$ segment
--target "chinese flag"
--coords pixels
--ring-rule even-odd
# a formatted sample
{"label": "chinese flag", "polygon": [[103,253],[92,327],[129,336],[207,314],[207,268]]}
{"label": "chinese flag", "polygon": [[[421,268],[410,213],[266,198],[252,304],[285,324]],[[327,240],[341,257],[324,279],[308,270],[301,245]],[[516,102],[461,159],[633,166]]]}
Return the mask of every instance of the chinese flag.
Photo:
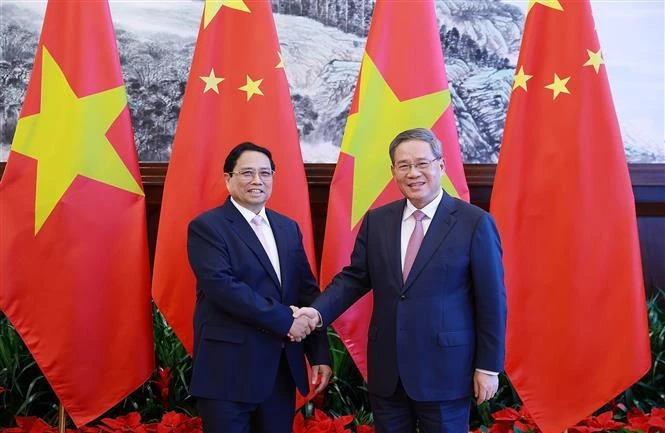
{"label": "chinese flag", "polygon": [[528,14],[504,134],[491,203],[503,243],[508,300],[507,349],[506,371],[529,412],[544,433],[558,433],[587,416],[628,387],[649,370],[650,362],[646,309],[634,201],[621,137],[609,87],[607,75],[588,0],[542,0],[532,2]]}
{"label": "chinese flag", "polygon": [[0,306],[24,341],[66,410],[77,425],[85,424],[99,416],[129,394],[149,377],[154,367],[149,272],[144,195],[141,184],[129,113],[109,8],[106,1],[52,0],[48,3],[32,74],[0,188]]}
{"label": "chinese flag", "polygon": [[223,173],[224,160],[231,149],[241,142],[250,141],[270,149],[276,165],[274,189],[268,206],[295,219],[301,228],[307,253],[313,264],[314,249],[307,183],[299,145],[298,134],[283,63],[269,1],[229,1],[207,0],[205,6],[166,179],[160,219],[153,278],[153,296],[160,310],[190,354],[193,347],[193,314],[195,302],[195,277],[189,266],[186,249],[187,226],[192,219],[203,211],[220,205],[227,196]]}
{"label": "chinese flag", "polygon": [[[321,271],[322,288],[328,284],[341,269],[348,264],[361,220],[368,210],[403,197],[392,179],[388,147],[393,138],[402,131],[417,127],[431,128],[441,141],[446,165],[443,187],[450,194],[468,201],[468,190],[464,174],[457,134],[433,1],[389,0],[377,0],[362,61],[361,68],[343,139],[339,158],[331,185]],[[334,325],[362,374],[366,377],[366,361],[367,335],[372,304],[371,292],[339,317]]]}

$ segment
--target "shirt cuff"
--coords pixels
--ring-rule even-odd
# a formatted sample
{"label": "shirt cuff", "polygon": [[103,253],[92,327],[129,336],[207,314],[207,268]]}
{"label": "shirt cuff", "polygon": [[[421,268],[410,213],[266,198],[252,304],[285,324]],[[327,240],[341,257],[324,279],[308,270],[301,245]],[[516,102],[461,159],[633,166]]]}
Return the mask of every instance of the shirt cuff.
{"label": "shirt cuff", "polygon": [[315,310],[317,313],[319,321],[317,325],[316,324],[316,329],[321,329],[323,326],[323,322],[322,317],[319,311],[317,310]]}
{"label": "shirt cuff", "polygon": [[494,376],[498,376],[499,374],[499,372],[496,372],[482,369],[476,368],[476,371],[479,372],[489,375]]}

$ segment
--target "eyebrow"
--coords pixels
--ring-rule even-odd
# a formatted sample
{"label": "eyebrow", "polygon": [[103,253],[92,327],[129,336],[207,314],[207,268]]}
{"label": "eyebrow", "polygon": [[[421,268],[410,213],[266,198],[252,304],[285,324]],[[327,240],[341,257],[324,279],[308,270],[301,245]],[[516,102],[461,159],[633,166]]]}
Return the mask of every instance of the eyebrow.
{"label": "eyebrow", "polygon": [[[433,158],[420,157],[413,160],[415,162],[424,161],[429,161]],[[408,163],[412,161],[412,160],[408,159],[401,159],[403,160],[399,160],[395,161],[395,164],[404,163]],[[437,158],[435,157],[434,157],[435,159]]]}
{"label": "eyebrow", "polygon": [[270,170],[271,168],[269,165],[267,166],[262,166],[258,167],[252,166],[241,166],[237,168],[238,170],[249,169],[255,169],[259,170],[266,169]]}

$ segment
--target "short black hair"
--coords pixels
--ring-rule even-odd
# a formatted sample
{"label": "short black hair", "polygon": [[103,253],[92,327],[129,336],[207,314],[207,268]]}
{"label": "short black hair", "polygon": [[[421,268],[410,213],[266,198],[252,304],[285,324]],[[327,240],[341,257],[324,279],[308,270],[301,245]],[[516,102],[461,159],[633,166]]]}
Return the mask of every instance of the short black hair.
{"label": "short black hair", "polygon": [[270,162],[271,169],[274,171],[275,167],[271,152],[266,148],[262,147],[251,142],[243,142],[234,147],[229,153],[224,163],[224,173],[229,173],[233,172],[236,165],[237,161],[243,153],[249,151],[253,151],[262,153],[267,156]]}

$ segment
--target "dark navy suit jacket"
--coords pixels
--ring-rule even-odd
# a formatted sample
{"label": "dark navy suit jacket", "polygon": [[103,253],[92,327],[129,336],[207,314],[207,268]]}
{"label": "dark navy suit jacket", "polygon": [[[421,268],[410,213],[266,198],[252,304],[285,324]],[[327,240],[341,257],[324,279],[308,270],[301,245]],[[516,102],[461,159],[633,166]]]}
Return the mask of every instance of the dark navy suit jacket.
{"label": "dark navy suit jacket", "polygon": [[368,337],[368,384],[370,392],[386,397],[394,393],[399,377],[408,396],[417,401],[436,401],[456,399],[471,395],[473,390],[473,373],[476,368],[498,372],[503,371],[506,305],[501,246],[495,225],[491,216],[479,208],[444,194],[426,234],[406,283],[402,282],[400,238],[405,199],[390,203],[367,213],[359,231],[349,265],[340,272],[312,306],[320,311],[325,327],[372,288],[374,302]]}
{"label": "dark navy suit jacket", "polygon": [[313,333],[302,343],[290,343],[286,337],[293,321],[290,305],[309,305],[320,292],[309,265],[303,246],[301,233],[296,222],[276,212],[265,209],[275,238],[280,262],[281,284],[264,249],[252,228],[235,206],[228,200],[221,206],[203,213],[191,222],[188,229],[188,250],[189,260],[197,279],[196,291],[197,297],[194,318],[194,345],[191,393],[196,397],[252,403],[259,403],[266,399],[273,388],[283,347],[296,385],[304,396],[309,390],[304,355],[305,351],[312,365],[331,364],[326,333],[318,331]]}

